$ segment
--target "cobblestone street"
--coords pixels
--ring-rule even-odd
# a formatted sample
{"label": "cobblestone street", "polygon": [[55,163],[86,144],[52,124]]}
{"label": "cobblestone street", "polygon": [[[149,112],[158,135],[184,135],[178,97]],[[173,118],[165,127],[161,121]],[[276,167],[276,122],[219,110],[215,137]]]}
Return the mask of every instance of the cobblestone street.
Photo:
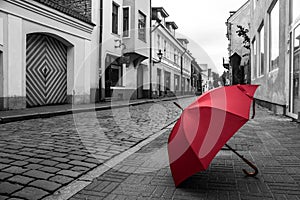
{"label": "cobblestone street", "polygon": [[[31,200],[36,199],[40,199],[51,194],[100,165],[104,162],[142,141],[151,135],[159,131],[165,125],[177,118],[181,111],[170,101],[158,101],[160,102],[99,111],[95,112],[81,113],[42,119],[36,119],[14,122],[0,125],[0,193],[0,199],[27,199]],[[177,102],[184,106],[188,105],[194,98],[180,99]]]}
{"label": "cobblestone street", "polygon": [[89,185],[77,194],[73,196],[72,200],[112,199],[207,199],[226,199],[230,200],[235,199],[300,199],[300,142],[299,131],[300,125],[288,118],[273,115],[268,111],[258,106],[256,118],[248,122],[228,143],[235,148],[243,155],[253,161],[259,169],[259,175],[255,178],[245,176],[242,171],[243,168],[248,169],[248,167],[234,154],[230,151],[226,150],[221,151],[213,161],[208,170],[198,173],[187,180],[182,184],[180,188],[175,188],[169,168],[166,148],[169,131],[167,131],[158,138],[97,178]]}

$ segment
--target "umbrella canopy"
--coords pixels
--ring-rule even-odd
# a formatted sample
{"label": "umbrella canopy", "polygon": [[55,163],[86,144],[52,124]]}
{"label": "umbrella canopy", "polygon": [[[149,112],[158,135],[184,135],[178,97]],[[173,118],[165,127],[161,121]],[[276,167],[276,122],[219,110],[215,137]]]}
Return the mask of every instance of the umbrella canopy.
{"label": "umbrella canopy", "polygon": [[231,137],[249,120],[250,108],[254,94],[258,86],[259,85],[236,85],[217,88],[205,93],[185,109],[173,128],[169,137],[168,144],[168,150],[170,166],[175,185],[177,186],[183,181],[195,173],[207,169],[211,161]]}

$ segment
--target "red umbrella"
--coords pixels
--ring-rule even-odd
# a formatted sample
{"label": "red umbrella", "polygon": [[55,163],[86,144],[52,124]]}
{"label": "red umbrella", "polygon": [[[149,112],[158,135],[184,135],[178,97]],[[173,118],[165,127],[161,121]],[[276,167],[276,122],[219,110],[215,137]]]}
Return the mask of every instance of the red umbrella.
{"label": "red umbrella", "polygon": [[258,86],[259,85],[235,85],[217,88],[205,93],[185,109],[173,128],[169,137],[168,144],[168,150],[170,166],[175,185],[177,186],[183,181],[197,172],[206,170],[212,160],[225,144],[230,149],[250,165],[255,171],[255,173],[247,173],[245,170],[243,171],[249,175],[255,176],[258,172],[256,167],[233,149],[225,143],[249,120],[250,108],[254,94]]}

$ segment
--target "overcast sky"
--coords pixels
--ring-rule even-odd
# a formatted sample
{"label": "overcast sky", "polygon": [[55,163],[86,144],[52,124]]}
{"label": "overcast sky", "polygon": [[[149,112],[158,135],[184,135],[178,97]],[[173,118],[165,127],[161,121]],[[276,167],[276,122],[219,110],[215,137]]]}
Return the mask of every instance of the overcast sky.
{"label": "overcast sky", "polygon": [[228,45],[228,41],[225,35],[226,33],[226,27],[225,23],[229,15],[229,11],[235,11],[241,7],[247,0],[169,0],[152,0],[152,7],[163,7],[170,16],[167,19],[167,21],[173,21],[178,25],[177,33],[183,35],[192,42],[189,44],[193,55],[199,64],[208,63],[210,68],[220,73],[223,73],[222,58],[224,57],[228,57],[228,53],[227,49]]}

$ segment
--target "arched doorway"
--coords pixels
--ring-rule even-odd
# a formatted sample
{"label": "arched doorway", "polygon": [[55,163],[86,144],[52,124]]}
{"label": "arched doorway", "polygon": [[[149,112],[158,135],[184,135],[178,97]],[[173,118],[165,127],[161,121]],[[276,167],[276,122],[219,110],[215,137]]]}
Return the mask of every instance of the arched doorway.
{"label": "arched doorway", "polygon": [[54,37],[39,33],[32,34],[28,34],[26,40],[26,102],[28,107],[48,105],[55,104],[59,104],[66,103],[67,97],[67,46],[55,38]]}

